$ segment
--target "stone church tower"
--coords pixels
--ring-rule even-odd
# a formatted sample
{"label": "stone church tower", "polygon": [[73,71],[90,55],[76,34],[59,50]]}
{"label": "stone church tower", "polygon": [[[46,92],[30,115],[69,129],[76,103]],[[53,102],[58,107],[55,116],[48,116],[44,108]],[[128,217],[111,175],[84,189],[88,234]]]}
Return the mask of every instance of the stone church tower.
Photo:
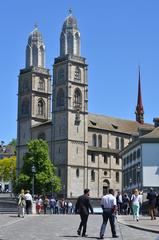
{"label": "stone church tower", "polygon": [[62,178],[63,187],[62,191],[65,197],[77,196],[80,192],[82,193],[84,188],[87,187],[87,177],[85,168],[87,161],[87,148],[88,142],[87,138],[88,132],[88,94],[87,71],[87,65],[85,59],[80,54],[80,33],[78,28],[76,19],[72,16],[72,12],[70,11],[69,15],[64,22],[60,38],[60,56],[55,59],[53,70],[53,112],[52,120],[53,128],[53,161],[58,171],[58,175]]}
{"label": "stone church tower", "polygon": [[34,29],[31,33],[28,39],[26,50],[26,67],[20,71],[18,83],[18,108],[17,131],[17,168],[18,170],[22,167],[23,163],[22,159],[24,154],[26,150],[26,143],[32,139],[32,133],[31,128],[36,125],[48,121],[51,117],[51,77],[48,69],[45,68],[45,46],[43,41],[42,36],[36,25]]}

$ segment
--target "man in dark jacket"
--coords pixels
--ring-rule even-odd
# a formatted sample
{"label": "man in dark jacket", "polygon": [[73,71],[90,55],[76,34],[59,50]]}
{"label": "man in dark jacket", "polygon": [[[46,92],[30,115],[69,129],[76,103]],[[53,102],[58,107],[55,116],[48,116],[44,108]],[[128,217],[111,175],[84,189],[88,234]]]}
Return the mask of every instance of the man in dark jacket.
{"label": "man in dark jacket", "polygon": [[153,188],[150,188],[150,192],[147,194],[147,198],[149,201],[149,213],[151,217],[151,220],[155,220],[156,218],[155,210],[157,198],[157,196],[155,192],[154,190],[153,192]]}
{"label": "man in dark jacket", "polygon": [[93,215],[93,209],[90,203],[89,196],[90,191],[89,189],[85,189],[84,191],[84,195],[83,195],[79,197],[78,197],[75,209],[75,213],[79,213],[81,218],[81,222],[77,231],[77,234],[80,235],[81,235],[81,232],[83,226],[83,228],[82,237],[86,237],[87,236],[86,234],[87,222],[89,214],[89,208],[91,212]]}

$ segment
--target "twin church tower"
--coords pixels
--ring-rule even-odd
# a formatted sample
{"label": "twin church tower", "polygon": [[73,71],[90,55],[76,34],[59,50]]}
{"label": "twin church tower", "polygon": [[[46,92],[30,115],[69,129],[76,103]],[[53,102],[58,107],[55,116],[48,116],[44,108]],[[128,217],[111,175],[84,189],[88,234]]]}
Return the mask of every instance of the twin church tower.
{"label": "twin church tower", "polygon": [[80,33],[77,25],[77,21],[70,10],[68,17],[64,21],[60,38],[60,56],[55,58],[53,68],[53,85],[52,83],[50,71],[45,68],[45,47],[41,33],[36,26],[29,36],[26,51],[26,67],[20,71],[18,86],[18,112],[17,135],[17,168],[18,172],[22,168],[24,155],[27,150],[26,143],[32,139],[42,139],[48,142],[50,158],[56,167],[57,173],[62,181],[62,186],[61,194],[68,198],[73,198],[82,193],[84,188],[90,188],[94,198],[99,198],[110,187],[121,190],[122,182],[122,164],[119,155],[119,151],[127,145],[131,140],[132,133],[137,131],[140,124],[143,124],[143,111],[141,96],[141,90],[138,97],[138,107],[136,110],[137,121],[132,121],[108,117],[102,115],[92,114],[88,113],[88,91],[87,68],[86,60],[80,54]]}

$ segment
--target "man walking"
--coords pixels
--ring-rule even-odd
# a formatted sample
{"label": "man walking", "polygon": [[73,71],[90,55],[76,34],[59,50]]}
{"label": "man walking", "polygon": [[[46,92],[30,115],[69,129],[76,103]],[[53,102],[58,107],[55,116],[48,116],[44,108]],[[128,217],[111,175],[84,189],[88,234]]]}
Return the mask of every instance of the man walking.
{"label": "man walking", "polygon": [[32,203],[32,200],[33,202],[32,197],[29,190],[27,190],[25,195],[26,205],[26,212],[28,215],[31,211]]}
{"label": "man walking", "polygon": [[147,194],[147,198],[149,201],[149,213],[151,217],[151,220],[156,220],[156,212],[155,214],[156,210],[155,212],[157,197],[156,192],[152,189],[154,188],[150,188],[150,192]]}
{"label": "man walking", "polygon": [[104,239],[104,235],[108,219],[109,219],[110,225],[111,225],[112,237],[114,238],[118,238],[117,234],[116,236],[115,223],[115,212],[117,208],[116,199],[114,196],[114,192],[113,189],[109,189],[109,194],[103,196],[101,202],[101,206],[103,210],[103,221],[100,232],[100,239]]}
{"label": "man walking", "polygon": [[79,197],[78,196],[77,202],[75,208],[75,213],[79,213],[81,218],[81,222],[77,231],[77,234],[80,235],[81,235],[81,232],[83,226],[82,237],[87,237],[86,232],[88,216],[89,216],[89,210],[90,208],[92,215],[93,213],[93,209],[90,203],[89,197],[90,191],[89,189],[84,189],[84,195],[83,195]]}

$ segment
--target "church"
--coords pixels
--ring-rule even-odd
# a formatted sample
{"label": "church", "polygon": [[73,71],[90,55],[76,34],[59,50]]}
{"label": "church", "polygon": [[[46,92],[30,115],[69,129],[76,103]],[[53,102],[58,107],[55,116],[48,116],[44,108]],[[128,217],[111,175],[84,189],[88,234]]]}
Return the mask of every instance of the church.
{"label": "church", "polygon": [[18,172],[22,168],[24,155],[27,150],[25,145],[32,139],[42,139],[48,142],[50,159],[56,167],[57,171],[57,175],[61,178],[62,184],[61,194],[67,198],[74,198],[83,193],[83,188],[90,188],[92,198],[100,198],[110,187],[116,190],[122,190],[122,161],[118,153],[132,141],[132,135],[137,132],[139,127],[145,126],[143,117],[144,113],[142,102],[140,84],[140,77],[139,81],[138,98],[136,110],[136,121],[120,119],[102,115],[94,114],[88,112],[88,80],[87,75],[88,69],[88,65],[85,58],[80,55],[80,32],[78,28],[77,21],[70,11],[63,24],[60,39],[60,52],[58,57],[54,59],[53,72],[52,77],[49,69],[45,68],[45,45],[41,34],[36,26],[29,36],[26,48],[26,63],[25,68],[20,70],[18,82],[18,109],[17,132],[17,168]]}

